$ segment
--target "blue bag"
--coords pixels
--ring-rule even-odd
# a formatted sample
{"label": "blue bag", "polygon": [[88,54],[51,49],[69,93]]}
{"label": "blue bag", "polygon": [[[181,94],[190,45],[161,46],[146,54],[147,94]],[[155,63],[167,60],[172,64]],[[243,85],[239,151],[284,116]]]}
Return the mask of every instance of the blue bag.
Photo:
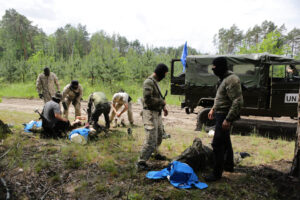
{"label": "blue bag", "polygon": [[83,128],[78,128],[80,129],[76,129],[72,131],[69,135],[69,139],[71,140],[71,137],[72,135],[77,133],[78,134],[84,137],[87,142],[88,138],[88,134],[90,130],[91,129]]}
{"label": "blue bag", "polygon": [[30,121],[29,123],[23,125],[26,127],[24,127],[24,131],[30,133],[28,132],[32,132],[30,131],[35,125],[37,129],[38,128],[42,127],[42,121],[32,121],[34,120]]}
{"label": "blue bag", "polygon": [[184,189],[191,188],[193,185],[198,188],[201,189],[207,188],[209,186],[205,183],[199,182],[198,179],[197,175],[195,174],[193,170],[188,164],[179,162],[180,161],[174,161],[166,168],[160,171],[151,171],[146,174],[146,177],[150,179],[159,179],[168,178],[171,184],[175,187],[180,189]]}

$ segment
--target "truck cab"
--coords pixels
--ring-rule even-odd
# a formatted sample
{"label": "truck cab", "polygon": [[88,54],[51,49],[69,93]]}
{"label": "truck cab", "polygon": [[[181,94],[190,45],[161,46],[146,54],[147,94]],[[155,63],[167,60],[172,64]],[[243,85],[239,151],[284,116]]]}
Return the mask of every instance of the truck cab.
{"label": "truck cab", "polygon": [[192,113],[197,106],[201,106],[207,108],[198,113],[198,123],[202,124],[207,122],[207,114],[214,103],[214,98],[216,93],[218,78],[213,73],[211,64],[214,58],[221,56],[226,57],[229,70],[233,71],[240,78],[244,101],[244,104],[241,111],[241,115],[248,116],[248,115],[278,117],[284,116],[297,117],[297,108],[299,93],[299,84],[300,78],[298,72],[300,68],[300,61],[295,60],[287,57],[264,53],[262,54],[232,55],[211,55],[189,56],[186,59],[186,68],[184,72],[178,73],[180,67],[180,59],[173,59],[171,63],[171,94],[185,96],[181,104],[182,108],[185,108],[186,113]]}

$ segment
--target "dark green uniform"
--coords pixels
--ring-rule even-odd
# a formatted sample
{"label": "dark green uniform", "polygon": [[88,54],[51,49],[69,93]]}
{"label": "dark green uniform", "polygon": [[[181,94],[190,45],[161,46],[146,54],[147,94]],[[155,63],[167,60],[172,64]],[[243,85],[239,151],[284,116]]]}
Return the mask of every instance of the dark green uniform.
{"label": "dark green uniform", "polygon": [[222,128],[224,120],[231,122],[238,118],[240,113],[240,110],[243,104],[243,99],[240,80],[237,76],[230,71],[224,73],[224,77],[219,86],[217,92],[213,108],[215,114],[216,124],[214,137],[212,143],[214,155],[215,156],[214,175],[217,179],[221,177],[224,170],[232,172],[234,168],[233,151],[230,136],[230,131]]}
{"label": "dark green uniform", "polygon": [[227,71],[224,78],[218,88],[215,99],[213,108],[215,112],[216,113],[220,113],[227,114],[226,116],[226,120],[230,122],[239,117],[240,113],[240,110],[243,104],[243,99],[240,80],[239,77],[234,74],[230,71]]}
{"label": "dark green uniform", "polygon": [[102,92],[94,92],[89,96],[88,103],[88,120],[90,124],[97,128],[97,126],[98,120],[102,113],[104,114],[106,124],[106,128],[108,128],[110,127],[109,114],[111,107],[104,93]]}

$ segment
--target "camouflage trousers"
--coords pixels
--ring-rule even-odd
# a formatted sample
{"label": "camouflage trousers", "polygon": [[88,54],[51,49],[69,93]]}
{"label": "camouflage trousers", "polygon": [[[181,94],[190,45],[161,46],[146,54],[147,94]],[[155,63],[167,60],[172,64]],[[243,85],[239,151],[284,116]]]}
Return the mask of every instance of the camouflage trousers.
{"label": "camouflage trousers", "polygon": [[51,95],[49,91],[43,91],[43,97],[44,103],[46,103],[52,99],[52,95],[53,97],[54,95],[55,94]]}
{"label": "camouflage trousers", "polygon": [[73,104],[75,111],[75,119],[77,115],[78,116],[81,116],[81,110],[80,112],[81,107],[81,103],[77,101],[69,100],[71,99],[66,98],[65,101],[67,108],[66,110],[65,107],[63,113],[65,118],[68,119],[69,108],[71,103]]}
{"label": "camouflage trousers", "polygon": [[[128,114],[128,120],[132,125],[134,121],[133,118],[132,105],[130,101],[128,104],[127,116]],[[110,121],[112,122],[115,117],[116,114],[113,109],[110,116]],[[118,111],[123,105],[124,104],[116,104],[116,110]]]}
{"label": "camouflage trousers", "polygon": [[145,110],[144,108],[143,113],[143,118],[144,128],[146,136],[141,152],[139,160],[139,162],[148,160],[153,152],[157,152],[159,147],[162,142],[163,127],[161,114],[159,112],[155,111]]}

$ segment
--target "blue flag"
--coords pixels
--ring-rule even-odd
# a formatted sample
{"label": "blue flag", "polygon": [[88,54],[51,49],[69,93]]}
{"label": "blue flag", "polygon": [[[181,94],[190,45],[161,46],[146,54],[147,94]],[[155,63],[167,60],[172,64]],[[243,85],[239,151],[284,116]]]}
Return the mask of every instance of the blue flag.
{"label": "blue flag", "polygon": [[186,58],[188,54],[187,42],[185,42],[182,52],[181,58],[181,62],[183,67],[182,72],[186,71],[185,70],[186,64]]}

